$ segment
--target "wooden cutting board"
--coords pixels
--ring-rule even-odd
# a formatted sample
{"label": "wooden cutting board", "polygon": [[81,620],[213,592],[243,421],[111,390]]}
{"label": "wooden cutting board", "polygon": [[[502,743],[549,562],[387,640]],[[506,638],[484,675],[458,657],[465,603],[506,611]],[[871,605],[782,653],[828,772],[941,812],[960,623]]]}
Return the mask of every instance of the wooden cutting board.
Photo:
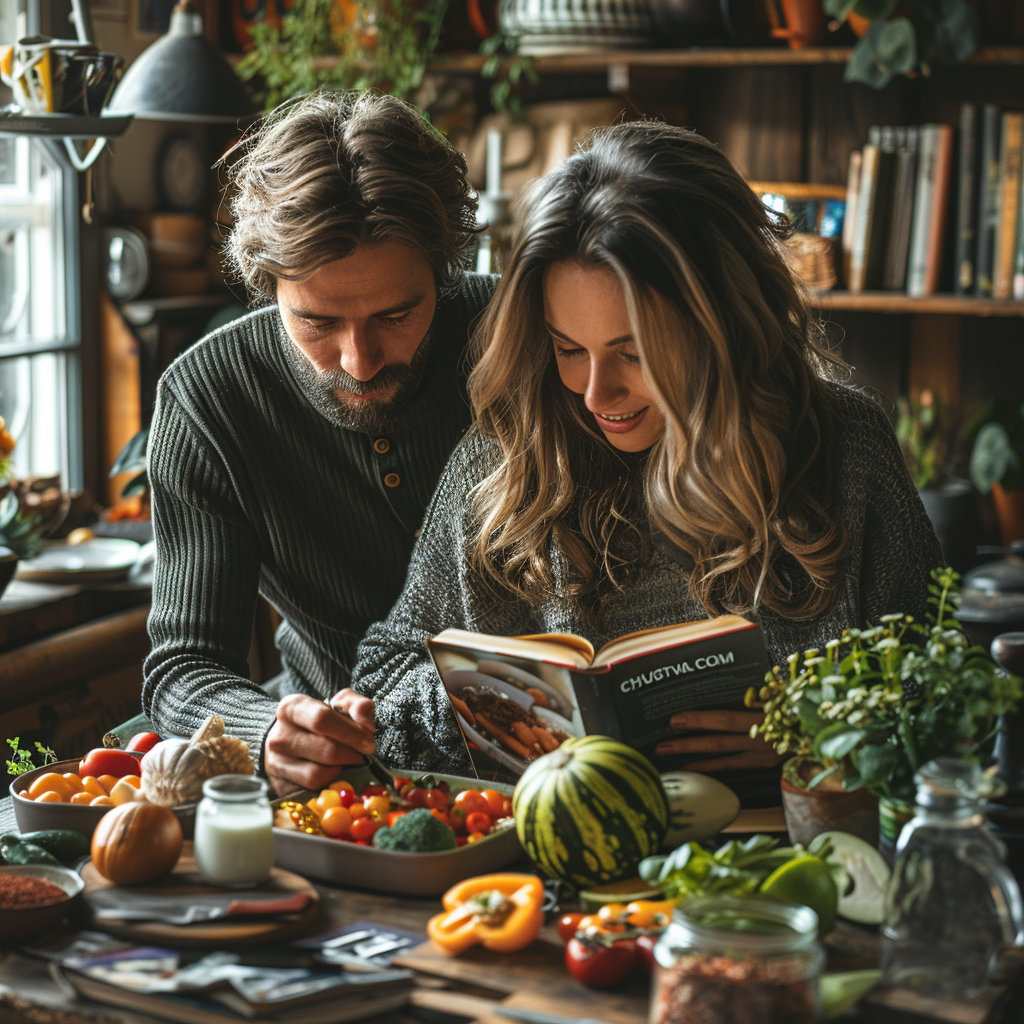
{"label": "wooden cutting board", "polygon": [[[312,922],[318,914],[319,898],[316,888],[301,876],[275,867],[266,883],[251,888],[231,889],[212,886],[200,877],[193,854],[192,843],[186,842],[177,864],[171,873],[143,886],[118,887],[98,873],[89,860],[80,871],[85,883],[83,913],[88,917],[88,926],[145,944],[194,947],[252,944],[271,942],[292,935]],[[130,904],[132,894],[151,896],[170,896],[180,901],[182,912],[186,908],[190,897],[223,894],[225,901],[273,895],[288,895],[298,892],[309,894],[311,900],[300,913],[262,919],[230,918],[184,926],[173,925],[156,921],[139,921],[95,920],[89,894],[118,888],[123,891],[126,906]]]}

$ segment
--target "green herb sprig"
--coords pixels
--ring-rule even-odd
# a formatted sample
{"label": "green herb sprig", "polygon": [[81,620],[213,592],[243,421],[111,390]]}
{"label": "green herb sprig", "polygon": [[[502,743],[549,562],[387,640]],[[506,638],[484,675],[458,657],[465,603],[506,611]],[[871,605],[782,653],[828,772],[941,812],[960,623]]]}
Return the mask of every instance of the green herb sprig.
{"label": "green herb sprig", "polygon": [[35,740],[34,747],[37,755],[43,758],[39,765],[33,764],[33,754],[28,750],[20,748],[20,737],[6,739],[7,744],[11,747],[14,759],[6,761],[7,773],[12,776],[20,776],[36,769],[57,762],[57,756],[54,750]]}

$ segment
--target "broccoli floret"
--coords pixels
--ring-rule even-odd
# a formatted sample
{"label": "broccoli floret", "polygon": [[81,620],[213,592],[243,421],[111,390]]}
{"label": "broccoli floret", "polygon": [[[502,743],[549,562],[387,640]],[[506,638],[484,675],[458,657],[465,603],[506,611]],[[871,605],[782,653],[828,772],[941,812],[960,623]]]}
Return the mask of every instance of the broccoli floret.
{"label": "broccoli floret", "polygon": [[383,849],[413,852],[437,852],[456,848],[456,838],[453,831],[424,808],[417,808],[398,818],[392,826],[379,829],[375,834],[373,840],[374,846]]}

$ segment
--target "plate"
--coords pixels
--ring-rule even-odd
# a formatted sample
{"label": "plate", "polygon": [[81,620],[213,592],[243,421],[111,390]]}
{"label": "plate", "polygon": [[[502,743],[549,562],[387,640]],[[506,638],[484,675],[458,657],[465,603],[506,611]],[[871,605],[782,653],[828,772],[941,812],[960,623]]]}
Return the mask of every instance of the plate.
{"label": "plate", "polygon": [[[301,832],[274,828],[274,862],[278,867],[348,887],[415,896],[438,896],[458,882],[470,877],[502,870],[525,856],[514,828],[506,828],[479,841],[453,850],[436,853],[411,853],[377,849]],[[453,794],[463,790],[492,788],[511,798],[513,786],[495,782],[431,773],[435,779],[448,781]],[[358,792],[366,783],[377,781],[364,766],[342,772],[341,777],[351,782]],[[280,799],[305,801],[316,794],[311,791],[302,791]],[[421,771],[399,771],[394,774],[415,778]]]}
{"label": "plate", "polygon": [[42,553],[34,559],[19,562],[15,578],[36,582],[67,583],[102,582],[124,578],[137,559],[140,545],[134,541],[112,538],[95,538],[73,546],[60,542],[51,542],[44,545]]}

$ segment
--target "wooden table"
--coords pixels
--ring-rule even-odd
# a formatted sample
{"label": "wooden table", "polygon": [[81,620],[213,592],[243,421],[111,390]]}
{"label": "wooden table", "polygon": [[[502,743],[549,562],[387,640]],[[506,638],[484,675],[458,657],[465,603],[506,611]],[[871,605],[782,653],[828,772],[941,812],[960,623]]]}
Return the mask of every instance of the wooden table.
{"label": "wooden table", "polygon": [[[551,923],[532,946],[516,954],[498,955],[478,948],[451,959],[426,942],[397,961],[417,971],[418,984],[408,1010],[374,1017],[371,1024],[412,1024],[417,1013],[429,1012],[431,1021],[462,1019],[492,1024],[509,1024],[492,1012],[496,1005],[542,1010],[572,1017],[592,1017],[614,1024],[646,1024],[648,987],[638,982],[622,990],[608,993],[588,989],[574,981],[564,968],[562,946]],[[858,1012],[842,1019],[848,1024],[1002,1024],[1024,1020],[1024,958],[1017,949],[1006,961],[1007,984],[997,985],[969,1000],[929,999],[904,990],[878,990],[862,1002]],[[108,1021],[123,1024],[157,1024],[156,1019],[91,1003],[69,1001],[50,979],[44,962],[15,952],[0,953],[0,1024],[33,1020],[40,1024],[80,1024]],[[390,927],[423,933],[428,918],[440,909],[438,899],[391,896],[318,884],[321,900],[319,916],[307,932],[310,936],[362,920]],[[830,970],[852,970],[877,965],[877,937],[869,930],[841,921],[826,942]],[[13,813],[9,798],[0,801],[0,833],[13,830]],[[11,1002],[12,997],[26,1001],[20,1007]]]}

